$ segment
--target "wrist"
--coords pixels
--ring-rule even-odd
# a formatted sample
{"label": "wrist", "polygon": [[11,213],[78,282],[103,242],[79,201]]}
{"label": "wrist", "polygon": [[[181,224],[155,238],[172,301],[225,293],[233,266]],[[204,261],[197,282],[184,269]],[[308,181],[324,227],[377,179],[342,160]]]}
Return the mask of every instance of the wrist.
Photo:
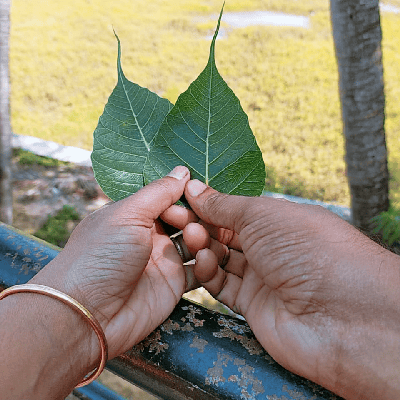
{"label": "wrist", "polygon": [[109,321],[104,313],[95,306],[99,296],[91,294],[90,285],[79,276],[75,274],[70,274],[71,264],[66,262],[64,252],[63,250],[56,258],[46,265],[46,267],[39,271],[28,283],[44,285],[59,291],[69,296],[78,302],[84,307],[96,318],[105,333]]}
{"label": "wrist", "polygon": [[400,398],[400,387],[398,373],[400,366],[399,356],[400,352],[400,337],[399,332],[395,332],[390,329],[384,332],[385,328],[366,324],[365,326],[355,326],[348,330],[348,338],[342,342],[339,366],[336,371],[337,375],[337,380],[335,385],[331,390],[348,400],[373,400],[378,398],[382,400],[388,400]]}
{"label": "wrist", "polygon": [[[68,305],[57,299],[53,299],[45,295],[38,294],[38,296],[47,297],[51,301],[57,303],[52,305],[61,311],[59,315],[53,317],[66,318],[67,316],[74,321],[74,329],[80,333],[81,339],[82,349],[85,353],[84,362],[84,366],[92,366],[92,370],[98,366],[101,358],[101,349],[99,339],[87,319],[81,315],[78,311],[73,309]],[[74,291],[75,285],[68,285],[68,279],[65,279],[63,282],[58,279],[53,279],[46,275],[40,273],[46,271],[42,270],[34,277],[28,283],[47,286],[69,296],[85,308],[99,321],[97,313],[90,306],[90,302],[87,301],[86,297],[82,296],[77,287]],[[104,321],[99,322],[100,327],[105,333],[105,325]],[[61,332],[57,332],[57,336],[62,334]],[[69,330],[71,331],[71,324]]]}
{"label": "wrist", "polygon": [[0,312],[2,320],[8,322],[0,327],[2,363],[0,377],[0,386],[3,394],[7,394],[9,398],[52,399],[65,398],[87,373],[97,367],[100,357],[100,349],[98,339],[91,327],[77,312],[58,300],[38,293],[15,293],[0,301]]}
{"label": "wrist", "polygon": [[[381,254],[380,263],[375,262],[375,272],[371,270],[369,276],[374,282],[373,289],[368,291],[369,300],[361,301],[363,304],[355,315],[342,324],[338,337],[336,373],[336,383],[331,389],[348,400],[359,399],[365,400],[378,398],[383,400],[388,399],[400,398],[400,381],[398,375],[400,368],[400,277],[399,273],[400,257],[385,251],[385,255]],[[369,307],[368,313],[362,310],[368,303]]]}

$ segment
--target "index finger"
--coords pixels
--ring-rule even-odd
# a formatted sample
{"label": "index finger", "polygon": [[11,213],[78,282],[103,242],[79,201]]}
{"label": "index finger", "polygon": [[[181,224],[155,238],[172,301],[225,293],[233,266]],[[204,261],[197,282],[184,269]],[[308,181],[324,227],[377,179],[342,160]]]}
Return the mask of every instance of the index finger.
{"label": "index finger", "polygon": [[172,205],[177,202],[182,195],[187,181],[190,179],[190,172],[185,166],[176,166],[169,174],[162,178],[151,182],[132,195],[120,201],[118,205],[123,205],[125,218],[136,219],[146,226],[151,227],[156,219]]}

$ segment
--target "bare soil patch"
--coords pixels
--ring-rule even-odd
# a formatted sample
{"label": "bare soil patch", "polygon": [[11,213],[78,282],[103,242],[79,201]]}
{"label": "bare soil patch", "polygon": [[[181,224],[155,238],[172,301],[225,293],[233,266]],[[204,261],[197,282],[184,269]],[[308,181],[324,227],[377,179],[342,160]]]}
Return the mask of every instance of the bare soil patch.
{"label": "bare soil patch", "polygon": [[[92,168],[70,164],[64,164],[57,166],[49,166],[34,164],[19,164],[18,157],[14,157],[12,162],[13,174],[13,207],[14,213],[13,226],[28,233],[33,234],[43,225],[49,216],[55,216],[65,205],[74,206],[81,219],[110,201],[104,194],[94,178]],[[72,231],[76,224],[70,227]]]}

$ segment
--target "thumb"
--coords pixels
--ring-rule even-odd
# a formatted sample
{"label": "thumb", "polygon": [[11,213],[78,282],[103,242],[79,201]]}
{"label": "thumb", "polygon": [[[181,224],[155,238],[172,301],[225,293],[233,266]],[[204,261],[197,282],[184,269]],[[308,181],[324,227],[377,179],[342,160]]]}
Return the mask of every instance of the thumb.
{"label": "thumb", "polygon": [[236,196],[221,193],[207,186],[199,180],[192,180],[187,183],[185,190],[185,196],[191,207],[198,217],[207,223],[233,231],[239,235],[242,228],[244,212],[248,206],[247,202],[249,199],[243,196]]}
{"label": "thumb", "polygon": [[132,212],[132,215],[139,215],[151,224],[167,209],[178,201],[183,194],[186,182],[190,179],[190,172],[185,166],[176,166],[169,174],[162,178],[154,181],[140,189],[139,191],[123,200],[121,202],[126,202],[125,206]]}

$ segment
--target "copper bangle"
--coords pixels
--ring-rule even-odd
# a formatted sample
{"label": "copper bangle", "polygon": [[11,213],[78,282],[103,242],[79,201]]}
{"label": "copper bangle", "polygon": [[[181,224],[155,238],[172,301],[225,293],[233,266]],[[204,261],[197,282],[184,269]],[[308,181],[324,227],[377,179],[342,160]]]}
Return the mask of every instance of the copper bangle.
{"label": "copper bangle", "polygon": [[104,368],[108,358],[108,347],[104,332],[96,318],[83,306],[73,298],[53,288],[41,285],[31,284],[24,284],[20,285],[16,285],[4,290],[0,294],[0,300],[12,294],[25,292],[32,293],[37,293],[45,295],[61,301],[62,302],[79,313],[88,322],[95,332],[100,342],[101,354],[101,360],[99,366],[81,381],[76,387],[82,387],[94,381],[100,375]]}

